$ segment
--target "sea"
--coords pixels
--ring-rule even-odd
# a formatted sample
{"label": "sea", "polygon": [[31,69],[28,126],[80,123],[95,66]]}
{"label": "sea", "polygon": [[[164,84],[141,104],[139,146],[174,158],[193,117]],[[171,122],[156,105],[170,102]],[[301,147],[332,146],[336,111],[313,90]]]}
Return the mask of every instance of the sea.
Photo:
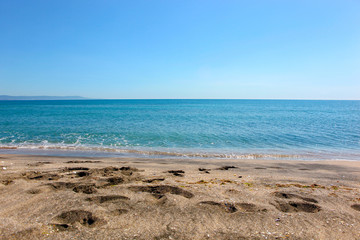
{"label": "sea", "polygon": [[0,101],[0,154],[27,154],[65,156],[165,158],[169,159],[178,158],[261,159],[310,160],[360,160],[360,101],[293,100],[162,100],[51,100],[21,101]]}

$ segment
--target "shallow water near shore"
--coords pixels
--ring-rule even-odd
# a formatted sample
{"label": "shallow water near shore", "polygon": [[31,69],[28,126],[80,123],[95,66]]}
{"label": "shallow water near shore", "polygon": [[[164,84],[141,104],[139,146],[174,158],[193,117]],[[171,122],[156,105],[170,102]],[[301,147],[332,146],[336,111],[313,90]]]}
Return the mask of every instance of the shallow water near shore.
{"label": "shallow water near shore", "polygon": [[0,101],[0,153],[11,153],[72,156],[104,156],[117,157],[200,158],[262,159],[284,159],[319,160],[323,159],[360,160],[360,101],[312,101],[290,100],[80,100],[76,101]]}

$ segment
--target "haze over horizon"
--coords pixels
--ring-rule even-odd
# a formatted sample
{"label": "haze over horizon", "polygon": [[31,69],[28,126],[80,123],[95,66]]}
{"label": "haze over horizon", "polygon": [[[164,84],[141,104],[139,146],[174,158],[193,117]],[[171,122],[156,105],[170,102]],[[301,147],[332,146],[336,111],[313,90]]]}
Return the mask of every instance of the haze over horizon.
{"label": "haze over horizon", "polygon": [[360,101],[359,99],[299,99],[293,98],[289,99],[285,98],[91,98],[80,96],[48,96],[44,95],[38,96],[32,95],[28,96],[18,96],[4,95],[0,95],[0,101],[5,100],[291,100],[298,101],[296,100],[312,101],[310,100],[317,101],[321,101],[325,100],[330,101]]}
{"label": "haze over horizon", "polygon": [[132,1],[124,2],[110,1],[35,1],[15,0],[0,2],[0,29],[2,33],[0,40],[0,94],[18,96],[79,96],[102,99],[298,99],[360,99],[360,14],[360,1],[260,1],[252,2],[230,1]]}

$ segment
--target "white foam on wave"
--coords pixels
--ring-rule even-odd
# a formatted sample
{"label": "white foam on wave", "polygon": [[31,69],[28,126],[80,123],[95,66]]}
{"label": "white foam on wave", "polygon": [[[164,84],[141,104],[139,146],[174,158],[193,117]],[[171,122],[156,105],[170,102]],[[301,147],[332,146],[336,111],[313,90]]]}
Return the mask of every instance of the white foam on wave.
{"label": "white foam on wave", "polygon": [[167,151],[135,149],[129,149],[121,148],[114,146],[108,146],[100,145],[96,146],[82,145],[81,143],[77,142],[73,144],[56,143],[50,143],[46,140],[39,143],[32,143],[26,142],[19,144],[0,144],[0,149],[25,150],[27,149],[32,150],[52,150],[75,151],[91,152],[114,153],[124,153],[137,155],[144,156],[156,156],[169,157],[192,158],[209,158],[232,159],[280,159],[278,158],[284,159],[289,158],[287,159],[301,158],[301,156],[293,154],[279,154],[257,153],[246,153],[242,154],[236,153],[222,153],[196,152],[174,151]]}

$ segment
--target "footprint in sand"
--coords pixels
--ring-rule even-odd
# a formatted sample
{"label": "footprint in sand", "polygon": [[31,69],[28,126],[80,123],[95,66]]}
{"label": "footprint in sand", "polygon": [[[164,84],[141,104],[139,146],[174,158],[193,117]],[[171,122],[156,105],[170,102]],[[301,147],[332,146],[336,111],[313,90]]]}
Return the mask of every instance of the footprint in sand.
{"label": "footprint in sand", "polygon": [[296,212],[300,212],[315,213],[320,211],[321,209],[321,207],[317,205],[311,203],[303,202],[292,202],[294,201],[286,202],[280,202],[278,201],[274,204],[273,204],[277,209],[283,212],[291,213]]}
{"label": "footprint in sand", "polygon": [[95,188],[95,184],[82,184],[75,186],[72,190],[77,193],[81,193],[90,194],[96,193],[98,191]]}
{"label": "footprint in sand", "polygon": [[90,160],[82,161],[74,160],[72,161],[68,161],[64,163],[68,163],[71,164],[78,163],[99,163],[103,161],[88,161]]}
{"label": "footprint in sand", "polygon": [[233,205],[235,204],[229,203],[221,203],[213,201],[203,201],[198,204],[202,205],[206,205],[211,207],[215,207],[229,213],[233,213],[239,210]]}
{"label": "footprint in sand", "polygon": [[90,201],[95,203],[100,204],[107,202],[115,202],[125,200],[129,200],[131,199],[125,196],[119,195],[106,195],[102,196],[96,196],[84,199],[87,201]]}
{"label": "footprint in sand", "polygon": [[350,208],[353,208],[355,210],[360,211],[360,204],[354,204],[350,206],[352,207]]}
{"label": "footprint in sand", "polygon": [[152,194],[155,198],[159,199],[163,197],[164,197],[165,194],[168,193],[174,194],[182,196],[186,198],[192,198],[194,195],[192,193],[182,189],[178,187],[171,186],[165,185],[160,185],[158,186],[135,186],[129,187],[129,189],[135,192],[147,192]]}
{"label": "footprint in sand", "polygon": [[224,166],[216,169],[217,170],[227,170],[235,168],[238,168],[234,166]]}
{"label": "footprint in sand", "polygon": [[314,203],[318,203],[319,202],[315,199],[306,197],[303,197],[299,195],[291,193],[281,192],[275,192],[273,193],[275,197],[285,199],[290,199],[295,198],[300,199],[305,201]]}
{"label": "footprint in sand", "polygon": [[252,212],[267,211],[266,209],[262,209],[258,207],[254,204],[250,203],[229,203],[223,202],[207,201],[203,201],[198,204],[202,205],[206,205],[211,207],[215,207],[229,213],[233,213],[238,211],[241,212]]}
{"label": "footprint in sand", "polygon": [[64,172],[73,172],[69,174],[75,174],[76,177],[83,177],[90,176],[91,174],[89,170],[91,169],[84,167],[73,167],[69,168],[67,167],[62,170]]}
{"label": "footprint in sand", "polygon": [[186,173],[182,170],[170,170],[166,172],[173,174],[175,176],[183,177],[184,175],[182,174]]}
{"label": "footprint in sand", "polygon": [[104,167],[106,168],[96,169],[92,169],[90,170],[91,174],[100,175],[105,177],[107,176],[111,176],[118,175],[119,173],[123,175],[129,176],[133,175],[134,172],[140,172],[141,170],[131,167],[120,167],[122,168],[114,167]]}
{"label": "footprint in sand", "polygon": [[315,199],[301,196],[296,194],[283,192],[274,192],[273,194],[276,198],[280,198],[285,200],[290,199],[300,199],[306,202],[302,202],[288,201],[290,202],[276,201],[276,202],[271,205],[273,205],[279,210],[283,212],[290,212],[288,213],[297,212],[302,212],[313,213],[321,211],[321,207],[312,203],[317,203],[319,202]]}
{"label": "footprint in sand", "polygon": [[120,177],[109,177],[111,178],[107,178],[106,181],[109,183],[106,185],[116,185],[120,184],[124,182],[124,178]]}
{"label": "footprint in sand", "polygon": [[25,179],[30,180],[56,180],[60,178],[62,176],[54,173],[40,172],[35,171],[31,171],[29,172],[23,173],[22,175]]}
{"label": "footprint in sand", "polygon": [[79,171],[86,171],[90,170],[89,168],[85,167],[71,167],[69,168],[67,167],[63,169],[64,172]]}
{"label": "footprint in sand", "polygon": [[202,172],[209,174],[210,172],[209,173],[210,169],[202,168],[198,168],[199,171]]}
{"label": "footprint in sand", "polygon": [[166,179],[164,178],[154,178],[150,179],[146,179],[142,181],[146,183],[151,183],[156,182],[163,181]]}
{"label": "footprint in sand", "polygon": [[49,186],[54,190],[59,190],[72,189],[74,192],[79,193],[92,194],[97,192],[97,190],[95,188],[95,184],[93,183],[81,183],[63,182],[56,182],[47,184],[45,184]]}
{"label": "footprint in sand", "polygon": [[57,229],[62,231],[65,230],[70,230],[75,225],[73,224],[79,223],[83,226],[88,227],[93,227],[97,225],[103,221],[99,221],[99,219],[90,212],[89,211],[79,210],[70,210],[72,211],[67,211],[62,213],[54,218],[55,222],[56,221],[60,223],[50,224],[52,225]]}

